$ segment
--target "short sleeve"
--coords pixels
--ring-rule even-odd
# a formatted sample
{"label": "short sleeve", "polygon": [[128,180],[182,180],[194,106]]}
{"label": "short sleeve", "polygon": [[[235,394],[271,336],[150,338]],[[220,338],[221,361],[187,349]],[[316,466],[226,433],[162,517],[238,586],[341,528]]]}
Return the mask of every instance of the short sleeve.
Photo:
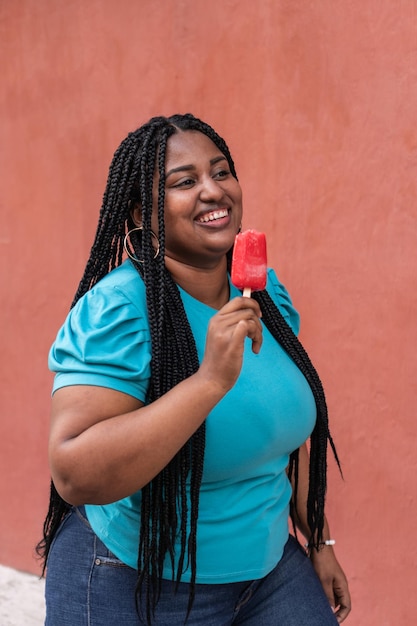
{"label": "short sleeve", "polygon": [[279,309],[284,318],[295,334],[298,335],[300,324],[300,318],[299,314],[293,305],[289,294],[286,288],[279,280],[274,270],[272,269],[268,269],[267,291]]}
{"label": "short sleeve", "polygon": [[48,361],[49,369],[56,373],[53,390],[72,385],[90,385],[106,387],[128,394],[145,402],[150,376],[150,365],[151,355],[149,327],[145,311],[141,311],[117,286],[100,286],[99,282],[95,287],[85,294],[70,312],[50,351]]}

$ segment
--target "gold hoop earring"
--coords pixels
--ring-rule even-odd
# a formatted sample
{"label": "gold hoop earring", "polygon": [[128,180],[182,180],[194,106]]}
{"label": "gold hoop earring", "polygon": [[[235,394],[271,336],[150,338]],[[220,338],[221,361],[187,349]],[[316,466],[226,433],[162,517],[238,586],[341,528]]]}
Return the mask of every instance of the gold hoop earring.
{"label": "gold hoop earring", "polygon": [[[128,239],[133,232],[138,231],[143,231],[143,226],[142,226],[131,229],[124,237],[123,247],[125,251],[129,258],[138,263],[143,263],[145,259],[138,259],[134,253],[132,253],[132,249],[129,243]],[[158,256],[160,251],[160,247],[159,240],[155,233],[151,229],[150,231],[151,237],[155,239],[157,245],[155,253],[152,259],[156,259]]]}

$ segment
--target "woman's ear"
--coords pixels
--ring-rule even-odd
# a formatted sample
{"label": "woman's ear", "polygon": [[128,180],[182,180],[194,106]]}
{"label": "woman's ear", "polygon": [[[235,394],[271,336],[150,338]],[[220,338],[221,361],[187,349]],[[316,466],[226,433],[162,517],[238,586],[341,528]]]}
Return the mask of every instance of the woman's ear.
{"label": "woman's ear", "polygon": [[134,208],[131,211],[131,217],[136,227],[142,227],[142,210],[140,205],[136,204]]}

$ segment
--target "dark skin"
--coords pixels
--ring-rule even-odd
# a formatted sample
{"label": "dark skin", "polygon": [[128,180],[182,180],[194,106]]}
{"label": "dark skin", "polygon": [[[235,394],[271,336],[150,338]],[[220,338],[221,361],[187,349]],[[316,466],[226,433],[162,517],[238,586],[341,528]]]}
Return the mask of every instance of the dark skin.
{"label": "dark skin", "polygon": [[[106,504],[126,497],[141,489],[163,469],[199,427],[213,408],[235,384],[242,366],[245,338],[251,338],[253,351],[258,354],[262,345],[261,311],[257,302],[251,298],[239,297],[229,301],[226,253],[231,249],[242,220],[242,196],[239,183],[231,174],[225,157],[205,135],[194,130],[174,134],[168,141],[166,165],[165,231],[166,235],[165,263],[175,282],[194,297],[217,310],[209,323],[204,356],[197,372],[177,385],[159,399],[147,406],[131,396],[106,388],[90,386],[72,386],[59,389],[53,394],[49,446],[50,465],[55,486],[62,497],[71,504]],[[350,611],[350,598],[346,579],[330,546],[312,556],[312,561],[332,606],[338,606],[336,616],[341,623]],[[300,457],[299,495],[298,509],[300,513],[299,526],[302,533],[307,537],[306,512],[306,496],[308,485],[308,452],[303,445]],[[135,225],[141,225],[141,211],[139,205],[131,211]],[[154,211],[152,226],[157,235],[157,219]],[[153,198],[156,204],[157,179]],[[326,521],[325,539],[329,533]]]}

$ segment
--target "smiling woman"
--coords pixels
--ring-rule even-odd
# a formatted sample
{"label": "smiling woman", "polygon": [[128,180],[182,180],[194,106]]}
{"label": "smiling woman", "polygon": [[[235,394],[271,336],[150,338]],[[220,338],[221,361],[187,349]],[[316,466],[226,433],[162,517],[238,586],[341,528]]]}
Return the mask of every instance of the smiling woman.
{"label": "smiling woman", "polygon": [[[324,391],[313,365],[296,337],[299,319],[288,294],[273,270],[269,268],[266,289],[246,298],[230,281],[230,266],[234,242],[242,220],[242,194],[232,158],[225,143],[210,126],[189,114],[154,118],[124,139],[113,157],[93,248],[72,306],[49,354],[49,368],[56,373],[53,390],[49,453],[52,477],[50,505],[38,551],[45,558],[47,626],[132,625],[239,625],[329,626],[343,620],[351,610],[347,581],[335,557],[324,509],[327,445],[330,440]],[[289,515],[309,544],[307,553],[289,533]],[[311,453],[309,460],[305,443],[309,437]]]}
{"label": "smiling woman", "polygon": [[[165,265],[174,276],[177,284],[187,283],[195,278],[190,272],[193,268],[198,273],[203,269],[211,269],[221,280],[214,281],[221,289],[223,300],[220,302],[218,293],[207,294],[206,303],[218,308],[227,302],[228,296],[226,265],[226,254],[231,248],[242,219],[242,192],[236,177],[232,173],[226,157],[209,137],[198,131],[181,131],[171,136],[167,144],[166,157],[164,225],[165,235]],[[142,226],[142,207],[139,201],[133,212],[133,221],[138,226]],[[151,222],[152,230],[159,234],[158,214],[153,210]],[[154,184],[153,205],[158,206],[158,185]],[[159,172],[156,177],[157,183],[159,179]],[[212,296],[213,302],[207,301]]]}

